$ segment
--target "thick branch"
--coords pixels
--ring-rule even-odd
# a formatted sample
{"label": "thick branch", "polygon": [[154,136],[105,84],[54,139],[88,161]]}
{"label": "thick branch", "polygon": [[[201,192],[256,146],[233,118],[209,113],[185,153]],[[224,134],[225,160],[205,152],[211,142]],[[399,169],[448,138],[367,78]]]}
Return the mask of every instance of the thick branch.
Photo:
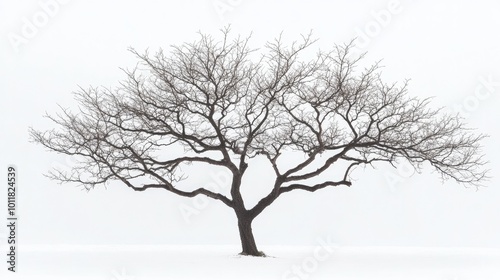
{"label": "thick branch", "polygon": [[313,186],[302,184],[292,184],[288,186],[281,187],[279,190],[279,194],[285,193],[293,190],[297,190],[298,189],[307,191],[312,192],[331,186],[337,186],[342,185],[351,186],[351,182],[349,181],[344,180],[342,181],[335,182],[331,181],[328,181],[323,183],[312,185]]}
{"label": "thick branch", "polygon": [[141,187],[137,187],[130,185],[131,188],[136,191],[145,191],[146,189],[155,188],[164,189],[181,196],[188,197],[193,197],[197,195],[202,194],[213,199],[222,201],[225,204],[230,207],[233,207],[233,202],[228,198],[221,194],[213,192],[203,188],[199,188],[195,190],[187,192],[179,190],[170,185],[160,184],[148,184]]}

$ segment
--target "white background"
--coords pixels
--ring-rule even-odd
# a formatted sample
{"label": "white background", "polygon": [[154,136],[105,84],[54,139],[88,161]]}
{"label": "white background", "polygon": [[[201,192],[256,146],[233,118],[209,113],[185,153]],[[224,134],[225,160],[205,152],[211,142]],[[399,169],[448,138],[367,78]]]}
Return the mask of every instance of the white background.
{"label": "white background", "polygon": [[[461,111],[469,127],[491,136],[483,142],[492,178],[483,188],[466,188],[451,181],[442,183],[437,174],[427,168],[419,175],[403,168],[398,171],[385,166],[355,170],[353,187],[339,187],[315,193],[296,192],[284,195],[254,221],[254,232],[258,245],[314,245],[318,237],[328,236],[340,246],[469,247],[500,248],[500,201],[498,152],[500,92],[500,41],[498,34],[500,5],[498,1],[319,1],[202,0],[179,1],[24,1],[4,0],[0,5],[0,168],[4,170],[0,178],[6,178],[6,166],[15,164],[19,171],[19,214],[21,226],[18,234],[22,245],[188,244],[239,245],[235,215],[221,202],[183,199],[160,189],[137,193],[118,183],[88,192],[77,186],[56,184],[43,176],[51,167],[72,164],[70,159],[47,152],[43,147],[29,142],[28,127],[51,128],[51,123],[41,116],[58,111],[57,103],[67,108],[74,106],[72,91],[91,86],[115,87],[125,77],[120,67],[131,68],[138,61],[126,48],[156,50],[196,39],[198,31],[219,35],[218,30],[230,23],[233,34],[247,35],[253,31],[251,45],[257,48],[282,33],[288,41],[312,30],[318,41],[312,48],[326,49],[336,44],[346,43],[357,36],[359,52],[368,51],[365,63],[369,64],[382,59],[385,81],[394,82],[410,78],[410,96],[433,97],[433,106],[443,106],[452,112]],[[261,167],[249,171],[244,191],[252,204],[270,187],[267,167],[255,162]],[[196,180],[201,184],[215,183],[212,170],[198,170]],[[4,190],[0,195],[0,208],[5,209],[6,195]],[[6,231],[3,225],[0,229],[0,242],[5,243]],[[190,209],[197,213],[188,217],[179,209]]]}

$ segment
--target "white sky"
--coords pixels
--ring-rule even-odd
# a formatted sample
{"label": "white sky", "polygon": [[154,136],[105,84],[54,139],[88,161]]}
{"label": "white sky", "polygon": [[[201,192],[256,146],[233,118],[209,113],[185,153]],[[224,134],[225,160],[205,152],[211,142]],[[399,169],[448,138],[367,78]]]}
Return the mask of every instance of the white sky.
{"label": "white sky", "polygon": [[[80,86],[116,86],[124,76],[119,67],[134,67],[136,60],[126,49],[154,50],[194,39],[198,30],[214,34],[222,27],[231,23],[233,32],[245,35],[253,31],[253,46],[257,48],[283,31],[286,38],[294,39],[311,29],[320,40],[315,47],[327,48],[336,43],[345,43],[358,35],[362,51],[369,51],[366,63],[383,59],[385,79],[390,82],[411,78],[410,95],[422,97],[435,96],[434,104],[454,110],[462,105],[469,126],[492,136],[483,143],[493,176],[486,189],[467,189],[453,182],[441,183],[437,175],[427,170],[410,178],[407,172],[386,168],[358,170],[354,173],[355,181],[351,188],[342,187],[314,193],[297,192],[284,195],[253,222],[257,244],[313,244],[318,236],[330,236],[341,245],[446,246],[500,247],[500,201],[498,152],[500,92],[500,40],[498,36],[500,2],[496,1],[390,1],[298,1],[202,0],[180,1],[27,1],[5,0],[0,4],[0,129],[2,135],[0,149],[0,178],[6,178],[6,166],[13,163],[19,168],[20,241],[25,244],[156,244],[239,244],[236,221],[230,209],[213,200],[205,205],[159,190],[136,193],[119,184],[87,193],[71,185],[58,185],[42,176],[51,166],[64,165],[68,159],[46,152],[42,147],[28,142],[28,127],[49,128],[49,123],[41,117],[45,112],[57,112],[57,105],[74,106],[71,94]],[[254,169],[247,179],[245,193],[252,199],[266,188],[266,170]],[[199,212],[187,224],[178,207],[198,207]],[[200,169],[196,178],[201,183],[213,182],[208,171]],[[0,192],[0,209],[5,209],[6,194]],[[44,9],[41,3],[56,3]],[[494,82],[488,87],[484,87],[484,80]]]}

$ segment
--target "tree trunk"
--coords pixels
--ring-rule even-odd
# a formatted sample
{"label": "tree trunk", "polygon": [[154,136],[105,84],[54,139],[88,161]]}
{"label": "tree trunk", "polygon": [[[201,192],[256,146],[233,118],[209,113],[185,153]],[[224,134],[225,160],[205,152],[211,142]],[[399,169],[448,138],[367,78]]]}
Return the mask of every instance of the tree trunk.
{"label": "tree trunk", "polygon": [[253,234],[251,224],[253,219],[249,218],[244,215],[238,215],[238,225],[240,237],[241,241],[242,249],[241,255],[260,256],[265,256],[264,252],[258,251]]}

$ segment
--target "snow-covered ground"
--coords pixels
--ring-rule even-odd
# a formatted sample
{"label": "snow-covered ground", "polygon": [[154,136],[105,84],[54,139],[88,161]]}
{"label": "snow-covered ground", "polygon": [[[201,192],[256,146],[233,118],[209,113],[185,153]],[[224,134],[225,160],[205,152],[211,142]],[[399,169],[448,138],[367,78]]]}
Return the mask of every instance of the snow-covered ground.
{"label": "snow-covered ground", "polygon": [[25,246],[19,252],[18,273],[7,273],[5,265],[0,274],[0,279],[65,279],[126,280],[167,279],[274,279],[278,280],[293,279],[324,279],[411,280],[415,279],[464,280],[500,279],[500,249],[444,248],[361,247],[338,247],[325,243],[318,243],[317,247],[294,247],[260,246],[270,257],[266,258],[252,257],[245,257],[237,255],[239,248],[234,246],[160,246],[156,245],[140,246]]}

